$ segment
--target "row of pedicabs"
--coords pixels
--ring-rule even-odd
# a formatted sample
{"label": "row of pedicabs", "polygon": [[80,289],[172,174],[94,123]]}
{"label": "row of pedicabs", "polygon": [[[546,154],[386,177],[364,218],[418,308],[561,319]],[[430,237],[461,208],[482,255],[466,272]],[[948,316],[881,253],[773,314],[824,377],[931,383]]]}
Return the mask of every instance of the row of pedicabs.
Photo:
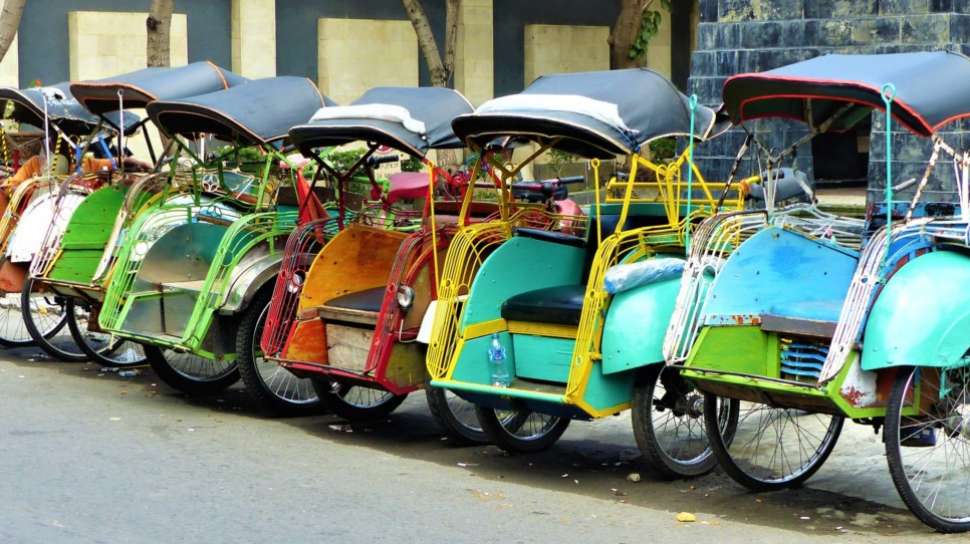
{"label": "row of pedicabs", "polygon": [[[248,80],[206,62],[34,89],[0,89],[6,119],[37,127],[43,166],[27,178],[4,144],[8,175],[0,233],[3,253],[0,339],[7,346],[35,343],[57,357],[119,367],[149,363],[163,381],[189,394],[214,394],[241,379],[254,399],[273,412],[298,413],[321,405],[349,421],[384,417],[414,391],[424,388],[432,414],[448,434],[463,442],[495,444],[512,452],[534,452],[553,445],[572,420],[590,420],[632,410],[633,431],[645,459],[668,477],[696,477],[719,465],[743,486],[760,491],[796,487],[816,472],[834,448],[846,418],[881,430],[890,472],[902,499],[919,519],[941,532],[970,530],[970,351],[970,157],[937,134],[970,114],[970,58],[948,51],[882,55],[831,55],[726,80],[719,112],[698,104],[657,73],[645,69],[542,76],[518,94],[491,100],[475,110],[457,91],[436,88],[373,88],[348,106],[336,106],[303,77]],[[894,157],[892,132],[905,130],[927,141],[924,176],[898,184],[886,160],[885,187],[874,187],[865,218],[837,216],[818,209],[809,177],[793,168],[798,150],[819,134],[851,132],[883,118],[872,139]],[[522,169],[553,150],[586,158],[594,203],[582,209],[568,198],[569,178],[522,182]],[[694,148],[735,126],[744,134],[730,176],[720,183],[707,181],[693,159]],[[953,168],[956,203],[923,202],[933,171]],[[423,163],[423,171],[380,177],[379,167],[401,152]],[[806,129],[783,149],[769,147],[760,137],[794,121]],[[126,158],[126,140],[140,130],[149,141],[153,166]],[[655,140],[673,137],[680,142],[674,160],[653,162],[645,150]],[[430,159],[467,146],[474,160],[448,171]],[[333,160],[332,148],[351,143],[365,150],[353,163]],[[619,157],[629,170],[606,174],[606,163]],[[905,185],[913,198],[893,199]]]}

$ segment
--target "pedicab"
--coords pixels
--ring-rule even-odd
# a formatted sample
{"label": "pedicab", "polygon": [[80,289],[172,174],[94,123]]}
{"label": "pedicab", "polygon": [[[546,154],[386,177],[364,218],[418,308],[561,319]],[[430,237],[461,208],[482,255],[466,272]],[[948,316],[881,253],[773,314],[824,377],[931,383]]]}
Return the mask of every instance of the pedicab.
{"label": "pedicab", "polygon": [[[53,205],[62,182],[74,178],[86,183],[98,183],[91,167],[83,175],[69,176],[69,157],[73,157],[82,142],[91,140],[102,141],[112,133],[100,130],[99,119],[81,107],[71,94],[68,83],[61,83],[56,85],[24,89],[0,88],[0,98],[4,105],[4,119],[39,129],[34,136],[39,143],[37,154],[27,157],[9,150],[6,130],[1,134],[5,167],[9,167],[0,190],[0,315],[0,343],[7,347],[31,345],[34,341],[23,320],[21,309],[21,292],[28,266],[40,244],[43,233],[37,234],[39,224],[45,231],[51,222]],[[44,293],[30,293],[27,304],[36,318],[35,329],[44,338],[50,338],[62,331],[68,316],[60,302],[48,299]],[[101,164],[97,161],[83,161],[85,166]],[[78,160],[75,165],[80,167],[83,162]]]}
{"label": "pedicab", "polygon": [[[131,171],[128,157],[119,154],[112,169],[93,183],[70,178],[61,187],[54,202],[53,219],[46,230],[42,218],[33,221],[31,227],[47,233],[30,267],[30,278],[23,284],[23,298],[40,291],[63,304],[74,344],[68,346],[45,339],[34,322],[36,313],[24,310],[24,320],[36,343],[53,356],[62,360],[81,360],[89,358],[105,366],[121,366],[144,363],[144,356],[140,345],[97,332],[97,315],[104,292],[104,281],[110,276],[122,232],[129,225],[140,207],[157,198],[182,198],[166,184],[167,174],[160,172]],[[157,153],[148,129],[150,118],[141,118],[129,110],[142,109],[152,100],[181,98],[227,88],[245,80],[208,62],[198,62],[177,68],[150,68],[96,81],[74,82],[70,87],[74,98],[106,126],[116,129],[119,115],[126,126],[126,133],[142,132],[152,162],[158,164]],[[88,141],[84,148],[107,148],[103,141]],[[123,135],[118,141],[117,149],[127,149]]]}
{"label": "pedicab", "polygon": [[[827,55],[765,72],[733,76],[724,85],[725,108],[736,124],[769,117],[793,119],[809,126],[809,137],[828,131],[868,133],[871,112],[885,124],[873,131],[887,150],[882,203],[869,191],[868,215],[862,227],[849,218],[828,217],[789,208],[721,215],[707,221],[698,231],[664,349],[666,357],[704,394],[730,400],[738,412],[731,427],[718,426],[710,409],[705,414],[709,438],[722,467],[735,480],[754,491],[796,487],[815,473],[833,450],[846,418],[881,431],[890,473],[902,500],[921,521],[942,532],[970,530],[967,443],[970,433],[967,356],[970,340],[965,331],[970,309],[964,284],[970,279],[967,232],[970,225],[970,154],[945,141],[939,132],[970,113],[970,95],[962,85],[970,76],[970,58],[949,51],[876,55]],[[893,176],[893,128],[899,126],[927,140],[932,151],[920,178],[900,184]],[[952,161],[958,203],[924,202],[925,189],[939,163]],[[912,199],[895,199],[897,189],[915,183]],[[761,158],[774,167],[786,159],[785,152]],[[722,248],[736,248],[725,258]]]}
{"label": "pedicab", "polygon": [[[495,165],[506,180],[551,148],[569,152],[590,160],[596,189],[590,218],[557,218],[572,223],[570,232],[537,230],[522,221],[522,215],[504,213],[499,220],[459,228],[445,261],[427,361],[433,387],[447,389],[476,404],[479,423],[494,443],[509,451],[528,452],[542,450],[558,440],[572,419],[600,418],[633,408],[635,434],[645,457],[667,476],[696,475],[715,466],[701,428],[699,398],[675,374],[664,372],[661,344],[675,300],[688,228],[701,217],[712,213],[725,186],[706,181],[691,160],[692,140],[669,165],[651,162],[645,146],[658,138],[691,136],[699,142],[715,136],[721,128],[714,111],[689,100],[659,73],[644,69],[542,76],[521,93],[487,102],[472,114],[456,118],[453,129],[476,149],[505,136],[533,142],[538,150],[510,167]],[[599,174],[600,160],[627,157],[629,174],[613,176],[602,188]],[[621,287],[607,285],[607,278],[631,267],[647,273]],[[742,206],[743,195],[735,189],[721,204],[733,208]]]}
{"label": "pedicab", "polygon": [[[255,80],[223,90],[176,100],[155,100],[146,105],[152,121],[173,141],[174,148],[165,159],[170,165],[169,183],[190,186],[186,196],[176,200],[159,199],[153,208],[140,212],[128,228],[107,286],[98,325],[108,334],[142,343],[150,365],[164,382],[189,394],[212,394],[237,381],[236,338],[247,333],[240,325],[252,321],[247,314],[271,293],[285,241],[296,222],[294,170],[280,166],[289,164],[287,129],[307,119],[330,100],[325,100],[310,81],[296,76]],[[209,138],[228,144],[219,148]],[[178,166],[184,158],[189,166]]]}
{"label": "pedicab", "polygon": [[[350,106],[325,109],[309,123],[291,128],[290,136],[305,155],[313,157],[324,167],[317,153],[318,148],[360,142],[368,147],[363,158],[344,172],[332,172],[332,177],[345,180],[366,163],[369,155],[383,145],[422,161],[428,172],[392,175],[390,191],[381,210],[393,211],[393,202],[402,198],[418,201],[421,207],[409,216],[419,227],[408,232],[363,211],[323,245],[310,246],[321,223],[312,224],[292,234],[261,343],[265,357],[298,376],[312,379],[321,401],[333,412],[351,421],[383,417],[398,407],[408,394],[425,386],[424,346],[416,337],[427,308],[436,295],[438,270],[458,221],[471,221],[495,211],[497,207],[481,202],[462,210],[450,195],[460,194],[466,181],[476,178],[477,172],[451,174],[430,160],[429,152],[462,147],[450,127],[455,116],[473,111],[467,100],[455,90],[434,88],[374,88],[364,94]],[[428,397],[433,413],[445,429],[459,439],[480,440],[480,430],[475,425],[469,427],[454,399]],[[341,211],[347,206],[342,192]]]}

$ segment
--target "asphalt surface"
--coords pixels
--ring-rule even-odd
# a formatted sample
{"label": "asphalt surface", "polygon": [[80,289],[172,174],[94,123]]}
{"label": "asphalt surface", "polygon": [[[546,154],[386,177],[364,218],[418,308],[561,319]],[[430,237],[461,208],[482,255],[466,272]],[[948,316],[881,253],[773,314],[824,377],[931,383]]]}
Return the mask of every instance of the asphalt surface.
{"label": "asphalt surface", "polygon": [[[966,536],[936,536],[916,521],[895,496],[877,438],[866,428],[849,429],[828,463],[804,489],[767,495],[750,495],[719,472],[693,481],[663,482],[639,461],[626,416],[573,424],[562,440],[549,451],[533,456],[509,456],[492,447],[457,447],[442,439],[427,411],[422,393],[413,395],[389,420],[351,428],[329,415],[283,419],[260,417],[237,386],[216,398],[192,401],[165,387],[147,368],[129,379],[88,364],[55,363],[29,350],[0,351],[0,543],[318,542],[501,542],[694,543],[703,542],[966,542]],[[679,511],[693,513],[698,521],[684,524],[674,518]]]}

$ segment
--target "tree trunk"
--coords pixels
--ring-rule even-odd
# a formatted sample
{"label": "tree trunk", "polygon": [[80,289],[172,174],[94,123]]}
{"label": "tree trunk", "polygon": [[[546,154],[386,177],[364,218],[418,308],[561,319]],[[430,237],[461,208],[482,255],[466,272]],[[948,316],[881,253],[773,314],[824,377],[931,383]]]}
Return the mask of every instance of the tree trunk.
{"label": "tree trunk", "polygon": [[611,64],[611,69],[617,69],[641,66],[642,59],[631,59],[629,54],[630,50],[640,31],[642,14],[651,0],[620,0],[620,10],[609,37]]}
{"label": "tree trunk", "polygon": [[448,87],[454,70],[455,54],[461,0],[446,0],[446,20],[445,55],[442,57],[425,11],[420,0],[401,0],[408,17],[412,24],[416,33],[419,47],[429,69],[432,85],[439,87]]}
{"label": "tree trunk", "polygon": [[3,8],[0,14],[0,61],[4,58],[17,33],[26,0],[5,0],[3,3]]}
{"label": "tree trunk", "polygon": [[174,0],[152,0],[149,16],[146,20],[147,40],[147,67],[166,67],[170,65],[170,31]]}

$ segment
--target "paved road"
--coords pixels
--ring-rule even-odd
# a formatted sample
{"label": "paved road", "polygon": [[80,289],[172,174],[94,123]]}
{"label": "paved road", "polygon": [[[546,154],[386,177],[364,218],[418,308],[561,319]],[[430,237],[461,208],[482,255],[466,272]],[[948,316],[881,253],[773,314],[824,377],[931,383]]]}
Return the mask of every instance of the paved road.
{"label": "paved road", "polygon": [[[689,482],[662,483],[639,463],[626,417],[573,425],[556,448],[535,457],[507,456],[492,447],[457,448],[439,438],[420,395],[415,395],[387,422],[352,429],[327,416],[286,419],[262,419],[248,406],[242,391],[234,389],[219,398],[190,402],[158,382],[148,369],[133,379],[102,372],[95,365],[53,363],[29,351],[5,351],[0,366],[0,543],[319,542],[586,542],[608,543],[787,542],[919,542],[958,541],[929,533],[906,512],[895,497],[876,438],[862,428],[841,445],[808,489],[771,495],[749,495],[719,473]],[[680,510],[697,514],[697,523],[678,523],[673,516]],[[633,471],[643,476],[639,484],[626,480]]]}

